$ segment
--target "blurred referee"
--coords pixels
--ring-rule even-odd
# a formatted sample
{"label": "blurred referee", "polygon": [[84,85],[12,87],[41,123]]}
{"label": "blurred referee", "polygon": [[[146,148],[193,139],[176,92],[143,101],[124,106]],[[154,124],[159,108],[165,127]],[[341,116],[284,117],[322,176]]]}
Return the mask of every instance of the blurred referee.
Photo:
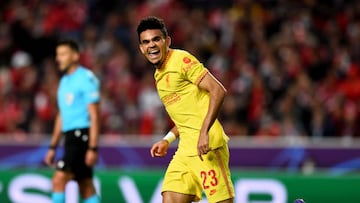
{"label": "blurred referee", "polygon": [[[47,165],[57,167],[53,176],[52,183],[53,188],[52,199],[53,203],[65,203],[65,187],[68,181],[74,180],[79,184],[80,194],[84,203],[99,203],[100,199],[96,193],[92,179],[93,177],[93,167],[96,163],[98,158],[97,152],[99,131],[99,105],[100,97],[99,82],[95,75],[88,69],[80,65],[79,61],[80,55],[79,47],[75,41],[69,40],[65,40],[58,43],[56,47],[56,59],[59,69],[63,74],[57,92],[57,96],[59,111],[56,118],[50,146],[44,160]],[[65,137],[63,157],[55,164],[54,160],[56,148],[63,134]]]}

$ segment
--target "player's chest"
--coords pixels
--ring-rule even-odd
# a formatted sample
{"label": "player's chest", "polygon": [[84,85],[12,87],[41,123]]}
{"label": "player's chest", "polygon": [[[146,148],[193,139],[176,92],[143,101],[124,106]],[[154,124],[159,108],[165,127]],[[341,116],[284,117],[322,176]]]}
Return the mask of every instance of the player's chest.
{"label": "player's chest", "polygon": [[181,73],[177,72],[173,71],[175,72],[168,71],[170,72],[160,73],[156,75],[155,74],[156,86],[158,90],[159,91],[163,91],[168,92],[166,91],[175,92],[184,90],[191,84]]}

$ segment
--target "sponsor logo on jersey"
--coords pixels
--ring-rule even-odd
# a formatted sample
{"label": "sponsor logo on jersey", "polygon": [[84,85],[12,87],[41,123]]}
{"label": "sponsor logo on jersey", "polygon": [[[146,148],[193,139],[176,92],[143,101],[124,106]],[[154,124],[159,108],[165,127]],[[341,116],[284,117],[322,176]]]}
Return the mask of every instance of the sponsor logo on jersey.
{"label": "sponsor logo on jersey", "polygon": [[187,64],[191,62],[191,59],[187,57],[184,57],[183,60],[183,62]]}
{"label": "sponsor logo on jersey", "polygon": [[211,196],[215,194],[216,193],[216,189],[212,189],[209,194]]}

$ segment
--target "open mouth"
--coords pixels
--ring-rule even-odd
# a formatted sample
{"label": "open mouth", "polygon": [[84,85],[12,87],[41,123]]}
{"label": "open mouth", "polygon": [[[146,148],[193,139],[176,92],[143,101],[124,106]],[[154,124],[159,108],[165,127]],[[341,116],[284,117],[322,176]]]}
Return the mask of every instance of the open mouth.
{"label": "open mouth", "polygon": [[160,50],[152,50],[148,52],[149,57],[152,58],[156,57],[160,54]]}

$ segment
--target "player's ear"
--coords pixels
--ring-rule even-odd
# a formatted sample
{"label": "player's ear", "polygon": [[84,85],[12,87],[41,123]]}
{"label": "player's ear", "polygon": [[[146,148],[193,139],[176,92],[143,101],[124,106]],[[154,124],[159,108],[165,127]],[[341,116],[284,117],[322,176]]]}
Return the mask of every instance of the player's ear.
{"label": "player's ear", "polygon": [[144,48],[140,43],[139,48],[142,54],[146,53],[145,52],[145,49]]}
{"label": "player's ear", "polygon": [[170,36],[167,36],[165,40],[165,42],[168,48],[169,46],[170,48],[171,43],[171,39]]}
{"label": "player's ear", "polygon": [[76,52],[74,52],[73,57],[74,62],[75,61],[79,61],[80,59],[80,53]]}

